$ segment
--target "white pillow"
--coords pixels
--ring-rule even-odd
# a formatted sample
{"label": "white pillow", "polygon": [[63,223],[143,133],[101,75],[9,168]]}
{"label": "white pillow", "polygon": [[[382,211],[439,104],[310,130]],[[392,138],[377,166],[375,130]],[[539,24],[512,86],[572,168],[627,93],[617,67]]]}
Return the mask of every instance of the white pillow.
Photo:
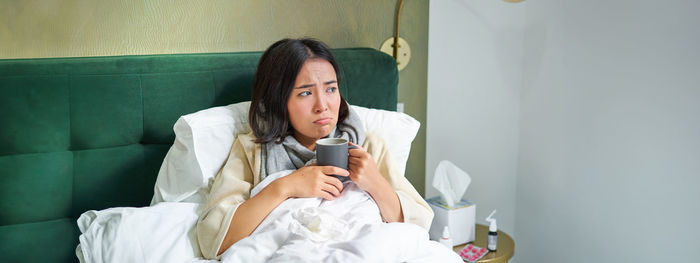
{"label": "white pillow", "polygon": [[175,124],[173,129],[176,137],[161,166],[154,189],[154,195],[150,205],[165,201],[174,202],[186,201],[198,203],[204,203],[208,194],[209,184],[226,161],[235,137],[239,134],[250,132],[247,115],[250,102],[242,102],[225,106],[210,108],[180,117]]}
{"label": "white pillow", "polygon": [[[248,112],[250,101],[207,109],[180,117],[174,126],[174,130],[176,137],[175,142],[168,152],[160,169],[154,189],[154,194],[151,205],[164,201],[173,202],[189,202],[202,203],[206,201],[210,186],[219,170],[225,163],[228,157],[232,143],[238,134],[251,132],[248,123]],[[408,115],[397,112],[367,108],[356,106],[351,106],[363,123],[365,131],[373,133],[383,138],[399,170],[403,173],[407,162],[412,141],[415,137],[420,126],[420,122]]]}
{"label": "white pillow", "polygon": [[404,175],[407,161],[409,156],[411,145],[420,127],[420,123],[412,117],[406,114],[398,112],[374,109],[351,105],[350,107],[357,113],[363,124],[366,132],[370,132],[381,137],[385,141],[386,145],[400,172]]}

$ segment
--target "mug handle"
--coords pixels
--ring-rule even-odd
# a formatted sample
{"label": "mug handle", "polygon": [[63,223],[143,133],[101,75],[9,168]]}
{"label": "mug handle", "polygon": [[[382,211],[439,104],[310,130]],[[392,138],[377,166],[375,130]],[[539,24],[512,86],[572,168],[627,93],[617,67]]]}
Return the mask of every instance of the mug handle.
{"label": "mug handle", "polygon": [[[345,183],[346,181],[350,181],[350,179],[351,178],[347,177],[340,176],[334,175],[331,176],[338,178],[342,183]],[[352,145],[348,144],[348,156],[349,154],[349,150],[351,149],[355,149],[359,148],[359,147]]]}

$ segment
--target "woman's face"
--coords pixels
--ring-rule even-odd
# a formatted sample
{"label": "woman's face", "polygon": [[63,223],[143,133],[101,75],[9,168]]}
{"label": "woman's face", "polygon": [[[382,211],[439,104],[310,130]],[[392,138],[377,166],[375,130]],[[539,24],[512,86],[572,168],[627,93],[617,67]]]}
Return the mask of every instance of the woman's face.
{"label": "woman's face", "polygon": [[305,62],[296,78],[294,86],[287,102],[288,111],[291,124],[295,131],[294,136],[300,143],[310,149],[315,149],[315,141],[329,135],[337,123],[341,99],[338,87],[336,73],[333,67],[328,61],[321,59],[310,59]]}

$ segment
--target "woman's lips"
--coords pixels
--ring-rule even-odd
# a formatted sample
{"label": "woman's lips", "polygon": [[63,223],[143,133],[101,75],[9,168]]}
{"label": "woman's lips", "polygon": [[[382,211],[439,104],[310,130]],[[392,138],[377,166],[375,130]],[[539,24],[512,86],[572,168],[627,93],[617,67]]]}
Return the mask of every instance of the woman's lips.
{"label": "woman's lips", "polygon": [[323,118],[319,119],[313,122],[316,124],[322,125],[329,124],[331,122],[331,118]]}

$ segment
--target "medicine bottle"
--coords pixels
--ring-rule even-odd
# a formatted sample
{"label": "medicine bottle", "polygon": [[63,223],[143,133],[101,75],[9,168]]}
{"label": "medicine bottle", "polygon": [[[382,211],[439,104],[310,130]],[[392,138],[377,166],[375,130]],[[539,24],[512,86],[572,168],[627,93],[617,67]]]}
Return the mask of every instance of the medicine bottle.
{"label": "medicine bottle", "polygon": [[496,219],[491,217],[495,214],[496,210],[494,210],[486,219],[486,221],[490,222],[488,236],[487,245],[487,249],[490,251],[496,251],[497,249],[498,240],[497,231],[497,226]]}
{"label": "medicine bottle", "polygon": [[439,239],[439,243],[445,246],[450,249],[454,248],[453,247],[452,240],[450,237],[449,231],[447,226],[445,226],[443,230],[442,236],[440,240]]}

